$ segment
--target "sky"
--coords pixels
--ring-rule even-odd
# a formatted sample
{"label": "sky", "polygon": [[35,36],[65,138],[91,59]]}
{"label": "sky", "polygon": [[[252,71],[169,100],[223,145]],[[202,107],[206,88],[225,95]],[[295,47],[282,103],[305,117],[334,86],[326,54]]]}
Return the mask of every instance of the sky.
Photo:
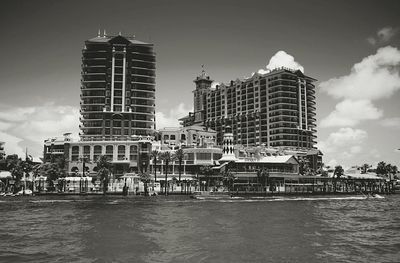
{"label": "sky", "polygon": [[63,1],[41,0],[33,1],[3,0],[0,12],[0,141],[4,141],[7,154],[15,153],[22,155],[26,148],[35,158],[42,155],[44,139],[61,135],[66,132],[78,133],[79,118],[81,51],[86,40],[96,36],[99,29],[106,30],[108,35],[135,35],[138,40],[154,43],[157,61],[156,77],[156,107],[157,127],[178,126],[177,120],[193,108],[193,81],[200,72],[202,64],[211,78],[217,82],[228,82],[234,79],[249,76],[254,72],[274,66],[290,66],[302,68],[307,75],[317,79],[317,126],[318,146],[324,154],[323,162],[328,165],[340,165],[348,167],[365,163],[373,165],[382,160],[400,166],[400,119],[400,1],[375,1],[319,1],[313,0],[293,1],[207,1],[170,0],[116,1]]}

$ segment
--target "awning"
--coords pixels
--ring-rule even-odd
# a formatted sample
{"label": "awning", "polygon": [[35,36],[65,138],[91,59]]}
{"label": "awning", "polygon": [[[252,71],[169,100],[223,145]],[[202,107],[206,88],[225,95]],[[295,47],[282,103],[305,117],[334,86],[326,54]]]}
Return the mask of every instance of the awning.
{"label": "awning", "polygon": [[12,178],[11,173],[8,171],[0,171],[0,179]]}

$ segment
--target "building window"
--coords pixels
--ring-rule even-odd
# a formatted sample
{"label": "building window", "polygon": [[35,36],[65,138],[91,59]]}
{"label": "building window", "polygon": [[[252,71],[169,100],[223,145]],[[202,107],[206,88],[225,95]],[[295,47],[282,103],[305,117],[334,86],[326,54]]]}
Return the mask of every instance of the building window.
{"label": "building window", "polygon": [[102,153],[102,146],[98,145],[96,145],[94,146],[94,150],[93,161],[96,162],[98,160]]}
{"label": "building window", "polygon": [[131,161],[135,161],[137,160],[138,152],[138,147],[135,145],[131,145],[130,148],[130,159]]}
{"label": "building window", "polygon": [[84,146],[83,149],[83,157],[87,159],[88,161],[90,158],[90,146]]}
{"label": "building window", "polygon": [[118,148],[118,160],[125,160],[125,146],[123,145],[119,145]]}
{"label": "building window", "polygon": [[106,148],[106,153],[107,159],[111,161],[112,159],[113,161],[113,146],[111,145],[107,145]]}
{"label": "building window", "polygon": [[71,152],[72,152],[71,161],[78,161],[79,157],[79,146],[73,146]]}

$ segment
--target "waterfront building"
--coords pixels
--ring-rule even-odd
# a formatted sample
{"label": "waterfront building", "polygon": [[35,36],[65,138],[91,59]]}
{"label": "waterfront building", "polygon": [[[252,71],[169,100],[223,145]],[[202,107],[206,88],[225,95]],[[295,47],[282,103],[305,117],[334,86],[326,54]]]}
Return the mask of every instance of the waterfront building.
{"label": "waterfront building", "polygon": [[51,138],[44,141],[44,161],[47,162],[62,156],[67,162],[67,171],[71,174],[96,174],[96,161],[102,155],[106,155],[112,164],[112,174],[117,177],[129,172],[147,171],[151,149],[151,144],[154,140],[155,126],[155,54],[153,50],[153,44],[143,42],[131,37],[119,35],[115,36],[107,36],[105,32],[102,36],[99,31],[97,37],[87,40],[82,52],[80,127],[80,141],[73,141],[69,133],[60,138]]}
{"label": "waterfront building", "polygon": [[81,116],[80,134],[81,140],[103,139],[126,138],[135,135],[142,136],[153,135],[155,126],[155,54],[153,50],[153,44],[146,43],[138,40],[133,37],[121,36],[108,36],[99,32],[98,36],[86,41],[82,53],[81,106],[80,110]]}
{"label": "waterfront building", "polygon": [[172,149],[178,147],[197,147],[206,145],[211,146],[216,145],[216,131],[215,131],[204,126],[196,125],[192,125],[192,126],[168,128],[165,128],[158,130],[159,136],[159,140],[161,141],[161,145],[170,147]]}
{"label": "waterfront building", "polygon": [[71,175],[97,175],[96,162],[101,155],[107,156],[112,166],[112,173],[115,177],[119,177],[128,172],[137,172],[141,171],[146,172],[148,169],[151,147],[154,137],[150,136],[133,136],[128,140],[123,140],[113,139],[76,141],[72,140],[69,133],[65,133],[63,137],[57,137],[48,139],[44,141],[44,162],[49,162],[58,158],[64,158],[67,162],[66,171]]}
{"label": "waterfront building", "polygon": [[241,80],[237,79],[227,84],[222,84],[212,87],[213,80],[203,71],[194,81],[196,86],[194,92],[194,112],[180,119],[182,125],[202,124],[217,132],[217,143],[221,145],[226,126],[231,126],[233,133],[233,143],[248,146],[264,145],[268,147],[295,148],[301,148],[310,149],[315,147],[316,131],[315,84],[315,79],[305,75],[301,71],[284,68],[279,68],[264,74],[255,73],[249,78]]}

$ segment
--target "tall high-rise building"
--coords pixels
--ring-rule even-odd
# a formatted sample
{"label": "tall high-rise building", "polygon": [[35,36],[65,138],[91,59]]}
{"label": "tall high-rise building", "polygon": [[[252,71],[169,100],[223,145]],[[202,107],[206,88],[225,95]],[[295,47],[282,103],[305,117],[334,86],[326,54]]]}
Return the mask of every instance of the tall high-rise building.
{"label": "tall high-rise building", "polygon": [[316,118],[315,85],[313,84],[316,80],[303,74],[301,71],[284,68],[280,68],[264,74],[255,73],[252,77],[242,80],[238,79],[227,84],[222,84],[212,88],[212,80],[203,72],[194,80],[196,87],[194,94],[194,113],[181,119],[182,123],[190,125],[201,123],[217,132],[217,143],[222,144],[223,135],[227,126],[232,127],[233,139],[234,143],[250,146],[264,145],[270,147],[303,148],[309,149],[314,148],[316,136]]}
{"label": "tall high-rise building", "polygon": [[135,136],[153,135],[155,126],[155,54],[153,50],[153,44],[142,42],[132,37],[103,35],[99,33],[97,37],[87,40],[82,51],[81,108],[81,131],[80,136],[82,140],[90,140],[94,138],[117,138],[121,139]]}

